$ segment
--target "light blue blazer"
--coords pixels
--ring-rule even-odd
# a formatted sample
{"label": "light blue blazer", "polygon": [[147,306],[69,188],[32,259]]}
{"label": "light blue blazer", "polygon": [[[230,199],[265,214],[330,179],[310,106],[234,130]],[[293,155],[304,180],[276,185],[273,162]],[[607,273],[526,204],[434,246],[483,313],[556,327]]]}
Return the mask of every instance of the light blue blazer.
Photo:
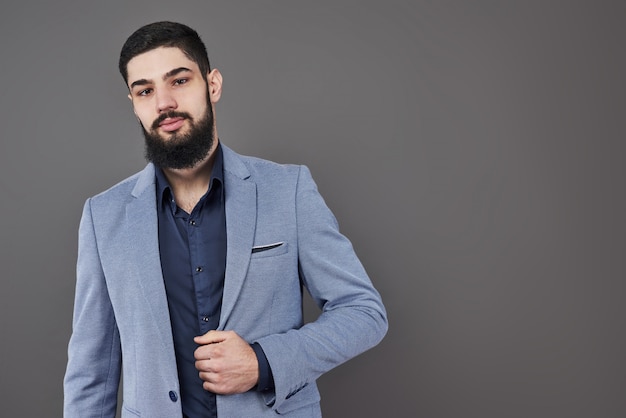
{"label": "light blue blazer", "polygon": [[[276,416],[317,417],[321,415],[316,379],[322,374],[377,344],[387,332],[387,321],[385,308],[347,238],[340,233],[335,219],[318,192],[307,167],[281,164],[239,155],[223,145],[227,245],[226,272],[219,329],[235,331],[250,343],[257,342],[263,347],[273,373],[276,391],[266,395],[253,391],[237,395],[217,396],[218,416],[235,418]],[[149,163],[144,170],[86,201],[80,225],[73,330],[68,349],[68,360],[64,383],[64,417],[114,417],[121,375],[123,383],[122,417],[173,418],[182,417],[178,380],[168,307],[159,258],[154,166]],[[323,312],[315,322],[303,324],[302,285],[306,288]],[[256,251],[252,249],[278,243],[283,243],[266,251]]]}

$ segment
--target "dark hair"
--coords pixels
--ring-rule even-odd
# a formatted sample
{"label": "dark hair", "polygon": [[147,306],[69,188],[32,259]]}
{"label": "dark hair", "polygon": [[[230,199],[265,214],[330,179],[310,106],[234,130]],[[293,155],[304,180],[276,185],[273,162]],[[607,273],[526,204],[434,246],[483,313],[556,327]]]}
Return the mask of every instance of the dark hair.
{"label": "dark hair", "polygon": [[210,66],[206,48],[196,31],[186,25],[178,23],[166,21],[162,21],[145,25],[130,35],[124,44],[120,53],[119,64],[119,70],[126,84],[128,83],[128,75],[127,66],[129,61],[136,56],[159,47],[176,47],[182,50],[186,56],[197,64],[201,72],[202,76],[206,79],[206,75],[210,70]]}

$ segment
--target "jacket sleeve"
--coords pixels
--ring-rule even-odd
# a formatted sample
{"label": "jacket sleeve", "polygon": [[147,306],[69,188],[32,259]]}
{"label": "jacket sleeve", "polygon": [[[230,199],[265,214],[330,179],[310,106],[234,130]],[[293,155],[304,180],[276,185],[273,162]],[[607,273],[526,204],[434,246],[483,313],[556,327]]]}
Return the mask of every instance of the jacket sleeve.
{"label": "jacket sleeve", "polygon": [[94,231],[90,200],[86,201],[84,207],[79,229],[77,272],[72,332],[68,348],[68,361],[64,381],[64,417],[114,417],[116,412],[117,396],[120,376],[121,356],[119,335],[98,253],[96,237]]}
{"label": "jacket sleeve", "polygon": [[322,312],[315,321],[285,333],[267,336],[259,340],[267,356],[275,380],[274,409],[280,410],[282,403],[326,372],[379,343],[386,333],[388,326],[386,312],[379,294],[373,286],[363,266],[357,257],[349,240],[339,232],[337,221],[319,193],[308,169],[303,166],[300,170],[296,195],[296,212],[297,222],[299,275],[304,285]]}

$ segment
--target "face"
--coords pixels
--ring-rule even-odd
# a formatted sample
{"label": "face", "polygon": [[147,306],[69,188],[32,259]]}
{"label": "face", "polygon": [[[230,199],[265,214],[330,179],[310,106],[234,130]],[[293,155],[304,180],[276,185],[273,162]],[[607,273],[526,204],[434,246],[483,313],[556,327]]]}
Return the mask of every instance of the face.
{"label": "face", "polygon": [[190,168],[203,160],[216,144],[215,139],[215,126],[213,116],[213,104],[218,101],[221,93],[221,76],[217,70],[212,71],[203,77],[196,63],[191,60],[178,48],[158,48],[136,56],[128,62],[128,85],[130,92],[129,97],[133,104],[134,111],[141,124],[146,140],[146,157],[157,165],[166,168]]}

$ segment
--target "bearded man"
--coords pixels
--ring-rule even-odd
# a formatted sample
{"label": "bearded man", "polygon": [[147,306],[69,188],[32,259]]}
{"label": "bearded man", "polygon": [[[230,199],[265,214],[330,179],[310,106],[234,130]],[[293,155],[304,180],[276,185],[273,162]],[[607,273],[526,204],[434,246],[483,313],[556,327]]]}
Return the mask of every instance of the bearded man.
{"label": "bearded man", "polygon": [[[278,414],[290,417],[321,417],[319,393],[315,381],[320,375],[379,343],[388,327],[383,303],[347,238],[340,233],[334,216],[325,204],[306,166],[284,165],[237,154],[219,141],[213,111],[222,94],[222,74],[210,66],[205,46],[193,29],[175,22],[158,22],[140,28],[125,41],[118,64],[145,138],[147,165],[142,171],[86,201],[80,225],[73,330],[68,349],[68,362],[64,382],[64,417],[115,417],[121,377],[123,390],[122,417],[269,417]],[[315,321],[304,324],[302,304],[304,287],[322,311]]]}

